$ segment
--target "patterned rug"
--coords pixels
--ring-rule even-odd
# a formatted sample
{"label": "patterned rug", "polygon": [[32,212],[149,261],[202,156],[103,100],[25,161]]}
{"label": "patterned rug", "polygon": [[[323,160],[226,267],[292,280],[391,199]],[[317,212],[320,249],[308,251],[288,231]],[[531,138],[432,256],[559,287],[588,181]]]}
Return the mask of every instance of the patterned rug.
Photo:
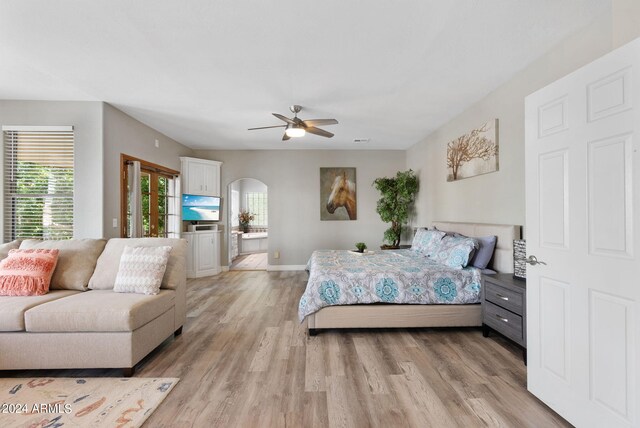
{"label": "patterned rug", "polygon": [[174,378],[47,378],[17,379],[6,378],[0,380],[0,427],[29,427],[33,428],[48,427],[52,428],[63,427],[116,427],[121,428],[140,427],[166,397],[180,379]]}

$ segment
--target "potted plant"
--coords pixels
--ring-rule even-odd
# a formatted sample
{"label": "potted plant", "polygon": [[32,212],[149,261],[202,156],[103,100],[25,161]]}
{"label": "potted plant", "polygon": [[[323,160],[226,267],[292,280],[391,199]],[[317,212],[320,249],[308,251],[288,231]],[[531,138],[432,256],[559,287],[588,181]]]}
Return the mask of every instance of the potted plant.
{"label": "potted plant", "polygon": [[249,226],[250,222],[254,220],[254,214],[252,214],[245,210],[241,210],[238,216],[240,228],[241,228],[243,232],[247,233],[249,230]]}
{"label": "potted plant", "polygon": [[364,253],[367,247],[365,243],[363,242],[359,242],[355,244],[356,249],[361,253]]}
{"label": "potted plant", "polygon": [[373,183],[374,187],[381,193],[381,198],[378,200],[376,210],[384,222],[391,223],[391,227],[384,232],[384,240],[387,244],[380,247],[383,249],[397,249],[399,247],[403,226],[407,223],[412,206],[415,200],[418,189],[418,180],[414,172],[411,169],[407,171],[399,171],[393,178],[383,177],[375,179]]}

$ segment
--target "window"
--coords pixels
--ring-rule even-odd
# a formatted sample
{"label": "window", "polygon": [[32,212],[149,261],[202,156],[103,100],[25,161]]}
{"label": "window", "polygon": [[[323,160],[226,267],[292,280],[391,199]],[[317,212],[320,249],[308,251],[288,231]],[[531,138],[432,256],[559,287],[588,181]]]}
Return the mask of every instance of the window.
{"label": "window", "polygon": [[140,161],[140,192],[142,216],[142,236],[147,237],[179,237],[179,192],[177,188],[179,184],[176,180],[180,172],[125,155],[122,155],[123,182],[121,192],[123,210],[122,218],[127,220],[123,222],[122,237],[131,237],[131,203],[129,195],[127,166],[134,160]]}
{"label": "window", "polygon": [[248,192],[245,196],[246,196],[246,206],[248,212],[254,215],[254,219],[252,223],[255,226],[268,226],[268,206],[267,193]]}
{"label": "window", "polygon": [[4,240],[8,241],[20,238],[57,239],[69,239],[73,237],[74,214],[74,135],[72,127],[38,127],[3,127],[4,151]]}
{"label": "window", "polygon": [[239,210],[240,204],[240,195],[238,190],[231,190],[231,203],[230,207],[231,213],[231,227],[239,227],[239,219],[238,217],[240,209]]}

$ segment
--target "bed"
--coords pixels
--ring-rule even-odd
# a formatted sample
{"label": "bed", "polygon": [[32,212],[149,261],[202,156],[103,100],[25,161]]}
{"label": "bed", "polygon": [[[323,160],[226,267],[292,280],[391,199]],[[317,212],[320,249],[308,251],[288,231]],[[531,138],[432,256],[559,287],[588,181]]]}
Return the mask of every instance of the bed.
{"label": "bed", "polygon": [[[481,282],[479,270],[472,268],[446,273],[456,284],[457,294],[453,297],[434,291],[416,290],[416,296],[412,296],[411,279],[425,273],[429,268],[430,261],[419,262],[412,258],[411,250],[397,250],[370,255],[350,255],[346,252],[327,251],[315,253],[320,259],[317,264],[325,264],[327,278],[316,277],[316,273],[310,271],[310,279],[314,284],[309,283],[300,303],[299,312],[301,319],[306,317],[309,334],[314,336],[320,329],[363,328],[455,327],[481,325],[481,308],[478,302]],[[513,240],[521,238],[521,226],[511,225],[450,222],[438,222],[431,224],[440,230],[455,232],[471,237],[494,235],[498,237],[492,261],[488,267],[496,271],[508,273],[513,271]],[[366,296],[360,299],[362,304],[338,304],[338,298],[332,303],[333,289],[330,278],[335,282],[352,280],[355,275],[374,276],[380,273],[380,269],[395,276],[393,282],[409,281],[397,287],[383,289],[385,283],[381,283],[377,300],[382,303],[368,303]],[[318,302],[312,302],[306,297],[310,286],[323,287],[325,306],[318,308]],[[409,298],[409,304],[384,303],[385,292],[393,294],[405,293]],[[432,282],[443,273],[441,266],[432,266]],[[365,271],[348,272],[348,268]],[[371,265],[371,271],[367,272],[367,265]],[[344,278],[339,276],[342,269]],[[342,292],[355,293],[350,290]]]}

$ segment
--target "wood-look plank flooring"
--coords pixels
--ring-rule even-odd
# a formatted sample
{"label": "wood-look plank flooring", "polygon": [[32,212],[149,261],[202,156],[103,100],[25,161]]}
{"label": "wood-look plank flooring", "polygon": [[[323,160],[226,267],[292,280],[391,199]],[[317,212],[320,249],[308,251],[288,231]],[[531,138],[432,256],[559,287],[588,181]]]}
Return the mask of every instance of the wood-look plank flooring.
{"label": "wood-look plank flooring", "polygon": [[[232,271],[210,278],[190,280],[188,284],[188,318],[183,334],[176,339],[168,339],[137,366],[137,377],[178,377],[182,380],[144,425],[150,427],[368,427],[546,427],[571,426],[525,390],[526,374],[520,349],[499,337],[483,338],[480,329],[437,329],[325,331],[314,337],[307,336],[305,327],[297,321],[297,304],[307,282],[304,272],[252,272]],[[37,376],[119,376],[121,372],[112,370],[47,370],[3,372],[2,376],[22,377]]]}
{"label": "wood-look plank flooring", "polygon": [[267,270],[267,252],[264,253],[260,253],[241,255],[235,259],[230,267],[230,270]]}

